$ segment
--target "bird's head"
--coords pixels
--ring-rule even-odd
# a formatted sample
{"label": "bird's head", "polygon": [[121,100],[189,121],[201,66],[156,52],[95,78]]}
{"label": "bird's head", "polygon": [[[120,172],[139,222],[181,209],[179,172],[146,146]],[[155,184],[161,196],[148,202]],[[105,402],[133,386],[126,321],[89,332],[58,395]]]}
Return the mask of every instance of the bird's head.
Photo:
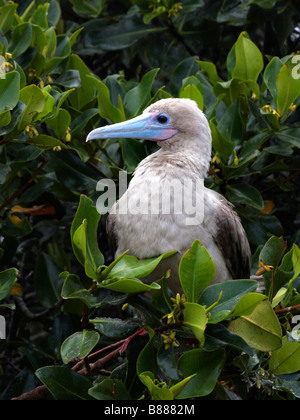
{"label": "bird's head", "polygon": [[199,152],[204,152],[210,159],[211,147],[211,134],[207,119],[204,114],[198,107],[195,101],[188,99],[168,98],[170,99],[163,99],[151,105],[144,110],[143,114],[130,120],[123,122],[98,128],[92,131],[87,137],[87,141],[105,138],[134,138],[151,140],[157,142],[161,148],[183,150],[191,146],[195,149],[198,148]]}

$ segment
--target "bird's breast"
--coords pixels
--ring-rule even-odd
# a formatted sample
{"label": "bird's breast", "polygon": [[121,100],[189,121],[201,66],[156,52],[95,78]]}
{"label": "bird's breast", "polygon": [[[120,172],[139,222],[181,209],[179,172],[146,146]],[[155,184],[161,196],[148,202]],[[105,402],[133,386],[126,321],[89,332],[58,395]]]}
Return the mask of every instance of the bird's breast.
{"label": "bird's breast", "polygon": [[117,256],[129,248],[130,253],[140,258],[148,258],[160,255],[166,252],[175,250],[182,251],[190,247],[193,241],[200,236],[204,237],[208,235],[203,225],[204,209],[204,186],[203,181],[195,176],[188,178],[167,176],[168,174],[152,174],[151,177],[143,176],[135,176],[131,182],[127,191],[120,199],[114,209],[116,213],[116,230],[118,237],[118,247]]}

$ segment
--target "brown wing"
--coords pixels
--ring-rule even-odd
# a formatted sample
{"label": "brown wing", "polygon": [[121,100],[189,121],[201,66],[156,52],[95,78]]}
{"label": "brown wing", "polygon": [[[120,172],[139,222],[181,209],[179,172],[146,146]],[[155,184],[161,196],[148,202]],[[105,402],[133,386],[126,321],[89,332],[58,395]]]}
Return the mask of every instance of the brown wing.
{"label": "brown wing", "polygon": [[248,240],[240,220],[238,216],[228,201],[223,197],[220,199],[221,203],[221,207],[215,216],[217,230],[214,235],[214,239],[219,248],[222,252],[228,269],[231,274],[233,279],[246,279],[250,278],[251,260],[251,252]]}
{"label": "brown wing", "polygon": [[114,214],[109,214],[106,221],[106,229],[108,240],[109,247],[114,256],[115,254],[118,246],[116,232],[115,233],[116,215]]}

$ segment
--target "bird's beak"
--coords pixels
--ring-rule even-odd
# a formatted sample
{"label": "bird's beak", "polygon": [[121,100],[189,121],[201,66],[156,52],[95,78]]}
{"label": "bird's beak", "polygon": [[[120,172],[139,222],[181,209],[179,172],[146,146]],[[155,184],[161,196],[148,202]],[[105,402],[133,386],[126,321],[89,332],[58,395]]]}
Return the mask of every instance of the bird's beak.
{"label": "bird's beak", "polygon": [[157,120],[157,113],[146,113],[127,121],[119,123],[98,128],[90,132],[86,140],[86,141],[109,138],[134,138],[151,140],[156,141],[160,141],[168,139],[178,133],[178,130],[174,128],[170,122],[162,124]]}

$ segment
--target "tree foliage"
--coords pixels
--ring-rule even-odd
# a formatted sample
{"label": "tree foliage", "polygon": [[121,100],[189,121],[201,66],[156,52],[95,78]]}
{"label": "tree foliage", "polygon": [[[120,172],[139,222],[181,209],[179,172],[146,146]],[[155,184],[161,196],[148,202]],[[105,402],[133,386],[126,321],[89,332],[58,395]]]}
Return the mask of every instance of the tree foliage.
{"label": "tree foliage", "polygon": [[[0,340],[0,400],[15,398],[175,400],[194,398],[225,399],[300,399],[299,339],[296,322],[300,304],[299,197],[300,80],[299,55],[299,12],[296,2],[275,0],[227,1],[122,0],[107,2],[103,0],[39,0],[17,3],[0,0],[0,265],[0,314],[6,319],[6,340]],[[252,272],[263,275],[264,291],[259,293],[256,280],[242,279],[211,286],[215,266],[205,248],[197,240],[182,259],[179,272],[184,294],[173,296],[167,286],[167,276],[147,286],[140,280],[171,254],[141,261],[125,253],[113,261],[105,233],[105,215],[100,216],[95,206],[99,193],[96,189],[98,180],[109,178],[117,181],[120,171],[125,170],[131,175],[138,163],[155,149],[148,141],[120,139],[85,143],[86,135],[96,126],[123,121],[139,114],[152,102],[167,97],[192,98],[207,115],[213,135],[213,157],[206,186],[220,192],[233,203],[243,222],[253,253]]]}

